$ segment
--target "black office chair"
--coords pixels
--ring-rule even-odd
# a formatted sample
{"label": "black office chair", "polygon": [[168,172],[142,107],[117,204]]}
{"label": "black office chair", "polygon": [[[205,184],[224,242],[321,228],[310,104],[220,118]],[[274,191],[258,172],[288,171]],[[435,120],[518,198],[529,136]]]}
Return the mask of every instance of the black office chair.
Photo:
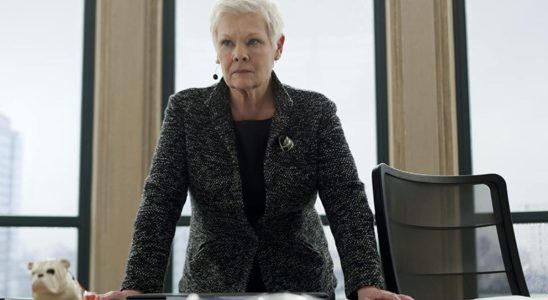
{"label": "black office chair", "polygon": [[418,300],[434,299],[438,300],[465,299],[513,294],[518,295],[529,296],[517,249],[511,218],[505,181],[501,176],[493,174],[462,176],[434,176],[409,173],[392,168],[385,164],[380,164],[373,172],[374,199],[381,256],[387,289],[393,292],[408,294]]}

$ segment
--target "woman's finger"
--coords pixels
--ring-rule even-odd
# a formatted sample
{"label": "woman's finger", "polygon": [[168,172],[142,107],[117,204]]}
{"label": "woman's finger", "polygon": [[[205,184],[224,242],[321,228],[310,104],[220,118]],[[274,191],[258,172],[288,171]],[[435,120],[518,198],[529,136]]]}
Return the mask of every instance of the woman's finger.
{"label": "woman's finger", "polygon": [[123,292],[117,291],[112,291],[103,295],[98,299],[103,300],[125,300],[126,298],[125,294]]}
{"label": "woman's finger", "polygon": [[93,292],[85,291],[83,295],[84,299],[85,300],[96,300],[100,299],[100,296]]}

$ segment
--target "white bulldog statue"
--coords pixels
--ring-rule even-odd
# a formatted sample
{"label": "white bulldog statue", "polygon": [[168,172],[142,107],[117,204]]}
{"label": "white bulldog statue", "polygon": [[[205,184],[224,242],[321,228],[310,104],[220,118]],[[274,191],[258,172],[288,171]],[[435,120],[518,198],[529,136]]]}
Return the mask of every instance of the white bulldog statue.
{"label": "white bulldog statue", "polygon": [[33,300],[83,300],[83,290],[77,281],[68,270],[70,266],[70,262],[64,258],[60,260],[49,260],[33,262],[28,262],[28,268],[32,275],[32,292]]}

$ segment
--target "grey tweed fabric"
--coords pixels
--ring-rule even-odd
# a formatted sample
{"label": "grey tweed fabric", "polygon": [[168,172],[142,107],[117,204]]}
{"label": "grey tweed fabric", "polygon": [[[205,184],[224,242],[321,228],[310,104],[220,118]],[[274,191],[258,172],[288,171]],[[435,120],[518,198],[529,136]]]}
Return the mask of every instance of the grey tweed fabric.
{"label": "grey tweed fabric", "polygon": [[[322,94],[297,89],[282,84],[273,72],[272,81],[276,105],[276,111],[273,117],[264,162],[266,199],[264,216],[260,218],[255,229],[249,224],[244,211],[235,136],[229,103],[229,89],[223,80],[210,87],[183,90],[170,98],[149,175],[145,182],[142,200],[135,223],[133,240],[121,289],[136,289],[149,293],[162,291],[163,281],[176,224],[189,191],[192,206],[189,241],[183,277],[179,285],[180,292],[244,292],[255,256],[258,260],[267,291],[333,292],[336,284],[332,263],[322,225],[314,206],[318,194],[325,209],[342,263],[347,296],[362,286],[372,285],[382,288],[383,283],[373,228],[373,217],[367,202],[363,184],[360,180],[333,103]],[[293,139],[294,147],[288,151],[282,151],[277,138],[282,135]]]}

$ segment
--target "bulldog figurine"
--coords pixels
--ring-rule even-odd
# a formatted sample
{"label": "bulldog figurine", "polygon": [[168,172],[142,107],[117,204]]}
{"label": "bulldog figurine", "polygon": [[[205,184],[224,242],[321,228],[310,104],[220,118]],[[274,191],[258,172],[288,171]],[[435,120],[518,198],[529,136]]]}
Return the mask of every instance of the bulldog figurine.
{"label": "bulldog figurine", "polygon": [[83,300],[83,290],[77,281],[68,270],[70,266],[70,262],[64,258],[60,260],[51,260],[32,262],[28,262],[28,268],[32,275],[32,292],[33,300]]}

